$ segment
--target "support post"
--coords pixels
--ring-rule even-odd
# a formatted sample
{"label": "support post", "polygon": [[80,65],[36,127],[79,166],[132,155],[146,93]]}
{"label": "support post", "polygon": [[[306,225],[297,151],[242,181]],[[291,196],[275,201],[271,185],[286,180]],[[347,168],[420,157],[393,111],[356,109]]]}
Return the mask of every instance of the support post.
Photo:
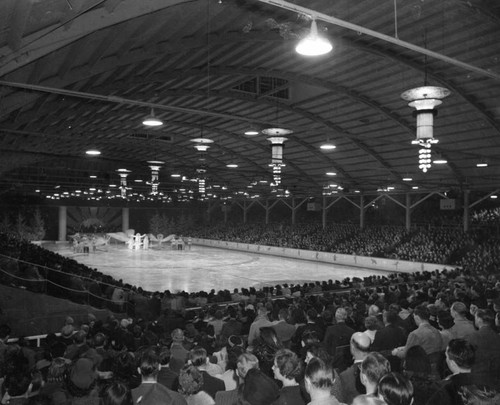
{"label": "support post", "polygon": [[470,190],[464,190],[463,207],[463,231],[468,233],[470,220],[469,216],[470,212],[469,210],[470,196]]}
{"label": "support post", "polygon": [[122,231],[125,232],[130,228],[129,221],[129,208],[127,207],[123,207],[122,210]]}
{"label": "support post", "polygon": [[58,231],[58,241],[66,241],[67,223],[67,207],[65,206],[59,206],[59,214],[58,223],[59,227]]}
{"label": "support post", "polygon": [[359,206],[360,212],[360,229],[363,230],[365,226],[365,211],[364,200],[364,196],[362,193],[360,196],[360,208]]}
{"label": "support post", "polygon": [[265,222],[267,226],[269,223],[269,216],[270,210],[269,205],[269,201],[270,200],[266,199],[265,216]]}
{"label": "support post", "polygon": [[325,229],[326,227],[327,214],[326,201],[326,196],[323,196],[322,203],[322,228]]}
{"label": "support post", "polygon": [[295,197],[293,197],[292,200],[292,205],[291,207],[292,215],[291,219],[292,225],[295,225],[296,221],[296,209],[297,211],[295,204]]}
{"label": "support post", "polygon": [[411,227],[411,195],[408,193],[405,194],[406,199],[405,214],[405,222],[406,230],[409,231],[410,231]]}

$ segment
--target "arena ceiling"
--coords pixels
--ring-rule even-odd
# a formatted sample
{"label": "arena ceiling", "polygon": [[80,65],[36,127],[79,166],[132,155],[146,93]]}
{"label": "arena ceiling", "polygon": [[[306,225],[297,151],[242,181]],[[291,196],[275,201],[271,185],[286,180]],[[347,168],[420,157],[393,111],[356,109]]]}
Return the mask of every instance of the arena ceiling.
{"label": "arena ceiling", "polygon": [[[276,0],[5,0],[0,2],[0,195],[17,194],[66,195],[95,188],[105,194],[110,185],[120,185],[119,169],[131,170],[127,178],[128,193],[149,194],[151,174],[148,161],[164,161],[159,171],[160,192],[166,195],[192,189],[195,197],[200,188],[196,179],[205,178],[209,194],[279,195],[284,190],[295,196],[315,196],[339,190],[330,184],[340,185],[344,192],[372,192],[394,186],[395,191],[459,189],[473,189],[491,192],[500,185],[500,4],[495,0],[297,0],[290,3]],[[410,143],[416,136],[415,109],[400,97],[405,90],[426,85],[448,88],[451,94],[443,100],[434,119],[434,137],[440,141],[431,150],[447,160],[447,164],[434,165],[425,173],[418,168],[419,147]],[[265,135],[248,136],[243,133],[250,128],[285,128],[293,131],[284,143],[282,185],[272,189],[271,144]],[[309,31],[312,16],[316,19],[319,32],[334,44],[328,55],[308,57],[297,54],[294,47]],[[141,121],[152,110],[165,124],[148,130]],[[207,152],[197,152],[193,137],[214,140]],[[329,140],[337,148],[324,152],[319,146]],[[101,156],[89,157],[84,153],[90,148],[101,150]]]}

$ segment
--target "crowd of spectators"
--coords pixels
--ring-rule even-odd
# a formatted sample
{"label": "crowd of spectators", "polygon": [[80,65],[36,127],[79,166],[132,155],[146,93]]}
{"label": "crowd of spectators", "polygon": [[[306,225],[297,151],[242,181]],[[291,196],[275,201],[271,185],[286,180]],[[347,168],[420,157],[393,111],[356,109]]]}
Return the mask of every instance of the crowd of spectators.
{"label": "crowd of spectators", "polygon": [[[60,333],[48,335],[38,350],[24,339],[8,344],[11,328],[7,325],[0,325],[0,375],[2,403],[19,404],[122,404],[259,405],[380,404],[393,405],[500,404],[500,298],[499,245],[494,236],[483,232],[464,234],[451,230],[414,230],[410,232],[391,227],[359,231],[349,226],[334,228],[322,232],[314,225],[292,231],[280,225],[261,232],[257,225],[248,226],[217,228],[209,237],[253,243],[280,243],[292,247],[322,246],[327,250],[337,246],[355,253],[401,255],[417,258],[452,260],[463,266],[451,270],[380,276],[267,287],[193,293],[147,292],[112,279],[95,270],[31,244],[4,236],[0,237],[2,282],[12,284],[19,278],[31,280],[34,287],[38,280],[48,280],[42,291],[62,295],[65,287],[84,292],[92,289],[95,300],[90,304],[98,308],[109,300],[118,314],[99,320],[90,312],[87,320],[78,325],[69,317],[61,322]],[[6,255],[22,260],[13,262]]]}
{"label": "crowd of spectators", "polygon": [[167,309],[156,319],[110,316],[100,320],[90,313],[87,320],[78,325],[69,317],[61,321],[60,334],[49,334],[39,349],[33,349],[24,339],[7,345],[11,329],[6,325],[0,326],[0,375],[2,379],[2,403],[19,404],[237,404],[253,405],[314,404],[381,404],[398,405],[497,404],[500,399],[500,338],[497,328],[500,324],[500,285],[495,274],[486,276],[459,269],[442,273],[434,272],[411,275],[397,275],[378,286],[353,288],[348,292],[322,289],[322,284],[309,286],[322,294],[297,296],[285,285],[268,292],[267,296],[245,299],[235,290],[235,301],[229,305],[209,304],[194,310]]}

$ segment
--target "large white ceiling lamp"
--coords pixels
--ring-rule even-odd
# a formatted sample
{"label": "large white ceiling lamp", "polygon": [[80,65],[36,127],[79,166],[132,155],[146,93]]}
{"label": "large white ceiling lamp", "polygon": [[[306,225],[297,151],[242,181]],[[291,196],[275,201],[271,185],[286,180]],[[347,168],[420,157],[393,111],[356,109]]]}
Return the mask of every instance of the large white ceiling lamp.
{"label": "large white ceiling lamp", "polygon": [[158,193],[159,181],[159,171],[162,166],[165,162],[161,161],[148,161],[149,166],[151,170],[152,178],[151,176],[151,181],[150,183],[152,188],[151,193],[151,195],[157,195]]}
{"label": "large white ceiling lamp", "polygon": [[425,173],[431,166],[431,146],[439,141],[433,137],[433,127],[434,117],[437,113],[436,107],[442,104],[442,99],[451,94],[450,90],[441,87],[429,86],[424,86],[408,90],[401,94],[402,99],[409,102],[408,105],[415,108],[416,120],[416,128],[417,126],[416,139],[411,142],[419,146],[419,168]]}
{"label": "large white ceiling lamp", "polygon": [[318,34],[318,30],[316,20],[313,18],[311,25],[310,33],[298,43],[295,49],[297,53],[306,56],[316,56],[323,55],[328,53],[334,48],[328,39]]}
{"label": "large white ceiling lamp", "polygon": [[151,109],[151,114],[145,118],[142,122],[143,125],[152,127],[159,126],[163,125],[163,123],[160,119],[155,116],[154,111],[155,110]]}

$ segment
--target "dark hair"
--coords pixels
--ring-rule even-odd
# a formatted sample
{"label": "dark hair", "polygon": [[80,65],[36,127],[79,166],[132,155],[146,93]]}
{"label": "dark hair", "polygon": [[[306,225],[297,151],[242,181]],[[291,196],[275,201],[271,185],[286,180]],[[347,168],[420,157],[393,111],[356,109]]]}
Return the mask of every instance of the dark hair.
{"label": "dark hair", "polygon": [[368,380],[372,383],[377,383],[380,378],[391,371],[390,363],[384,356],[377,352],[370,352],[367,356],[363,361],[361,365],[361,373],[365,375]]}
{"label": "dark hair", "polygon": [[179,377],[179,386],[180,384],[179,392],[185,395],[193,395],[197,393],[202,389],[204,382],[202,373],[193,365],[188,364],[183,367],[180,372]]}
{"label": "dark hair", "polygon": [[154,350],[148,350],[142,354],[140,363],[139,367],[141,372],[141,375],[146,377],[147,376],[155,375],[158,373],[160,364],[158,356]]}
{"label": "dark hair", "polygon": [[278,349],[283,347],[283,346],[276,333],[275,329],[271,327],[264,327],[260,328],[260,339],[266,344],[271,347],[273,347]]}
{"label": "dark hair", "polygon": [[406,354],[404,362],[404,370],[419,373],[423,373],[427,374],[431,373],[431,363],[427,354],[421,346],[417,345],[409,348]]}
{"label": "dark hair", "polygon": [[387,405],[410,405],[412,402],[414,391],[411,382],[405,377],[398,373],[391,372],[381,377],[378,383],[378,390],[379,396],[383,398]]}
{"label": "dark hair", "polygon": [[315,357],[310,361],[306,367],[305,372],[305,376],[310,382],[312,386],[318,389],[325,390],[329,390],[333,387],[334,381],[334,377],[333,370],[330,364],[324,361],[319,358]]}
{"label": "dark hair", "polygon": [[102,397],[101,401],[101,405],[132,405],[133,403],[131,392],[127,385],[124,383],[119,381],[115,381],[106,389]]}
{"label": "dark hair", "polygon": [[454,361],[460,368],[468,369],[472,368],[475,361],[475,349],[473,345],[464,339],[452,339],[448,344],[446,352],[449,359]]}
{"label": "dark hair", "polygon": [[197,367],[201,366],[206,364],[207,355],[207,351],[202,347],[198,346],[191,350],[190,355],[190,359],[192,364]]}
{"label": "dark hair", "polygon": [[419,305],[415,307],[414,311],[414,315],[425,321],[430,319],[430,312],[426,305]]}
{"label": "dark hair", "polygon": [[385,313],[386,322],[390,324],[394,324],[398,321],[399,315],[395,312],[391,310],[390,310],[386,312]]}
{"label": "dark hair", "polygon": [[444,328],[442,329],[447,329],[451,328],[454,324],[454,320],[449,311],[442,310],[438,312],[438,323]]}
{"label": "dark hair", "polygon": [[300,360],[296,354],[290,350],[286,349],[282,349],[276,352],[274,360],[282,376],[290,380],[294,379],[298,380],[302,373],[302,364]]}
{"label": "dark hair", "polygon": [[319,343],[320,340],[317,331],[312,329],[308,329],[310,330],[305,330],[302,335],[301,339],[305,346],[315,343]]}
{"label": "dark hair", "polygon": [[331,357],[330,355],[321,343],[311,343],[305,347],[305,353],[310,352],[315,358],[319,358],[323,361],[327,363],[331,362]]}
{"label": "dark hair", "polygon": [[475,314],[478,318],[482,320],[486,325],[493,325],[495,321],[495,316],[493,312],[489,309],[478,309]]}

